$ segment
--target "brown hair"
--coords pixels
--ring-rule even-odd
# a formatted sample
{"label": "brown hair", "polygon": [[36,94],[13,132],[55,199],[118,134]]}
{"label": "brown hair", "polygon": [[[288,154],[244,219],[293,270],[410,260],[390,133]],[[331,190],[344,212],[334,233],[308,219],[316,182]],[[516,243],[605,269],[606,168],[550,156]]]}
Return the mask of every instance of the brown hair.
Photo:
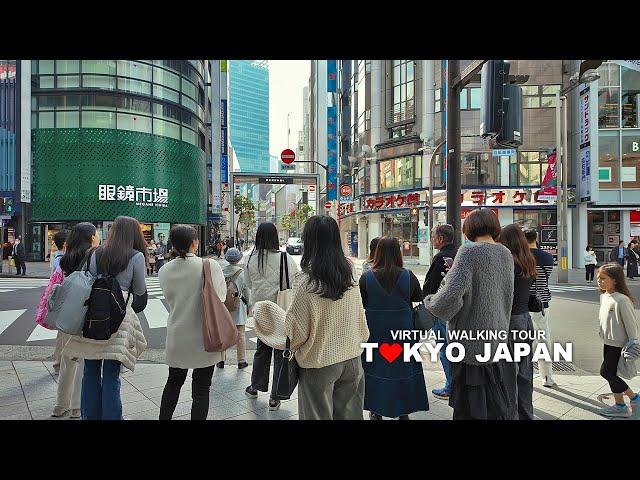
{"label": "brown hair", "polygon": [[481,236],[490,235],[495,241],[500,234],[501,230],[500,224],[497,216],[489,209],[478,209],[473,211],[472,211],[464,221],[463,230],[464,235],[471,241],[475,241],[476,238]]}
{"label": "brown hair", "polygon": [[[614,281],[614,290],[617,292],[627,296],[631,301],[632,303],[636,303],[636,300],[630,292],[625,277],[623,268],[617,263],[607,263],[600,267],[599,271],[603,273]],[[602,293],[605,293],[604,289],[599,291]]]}
{"label": "brown hair", "polygon": [[393,289],[393,281],[398,270],[403,268],[402,252],[398,240],[393,237],[381,237],[375,251],[373,266],[373,271],[381,271],[382,277],[380,283]]}
{"label": "brown hair", "polygon": [[147,245],[144,238],[140,224],[137,219],[126,216],[118,216],[110,228],[103,246],[103,253],[100,259],[100,267],[103,272],[107,272],[111,275],[116,275],[125,270],[131,257],[131,252],[136,251],[141,252],[147,259]]}
{"label": "brown hair", "polygon": [[497,241],[507,247],[511,252],[513,256],[514,262],[522,271],[522,276],[526,278],[536,278],[536,261],[530,251],[526,237],[519,226],[515,224],[511,224],[502,229]]}

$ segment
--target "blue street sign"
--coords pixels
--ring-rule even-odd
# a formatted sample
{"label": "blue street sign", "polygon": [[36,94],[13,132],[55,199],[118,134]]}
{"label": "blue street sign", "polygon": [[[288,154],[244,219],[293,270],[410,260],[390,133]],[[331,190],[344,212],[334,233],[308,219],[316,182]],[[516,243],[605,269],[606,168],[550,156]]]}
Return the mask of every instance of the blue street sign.
{"label": "blue street sign", "polygon": [[496,149],[492,150],[492,157],[509,156],[515,156],[516,154],[516,150],[514,149]]}

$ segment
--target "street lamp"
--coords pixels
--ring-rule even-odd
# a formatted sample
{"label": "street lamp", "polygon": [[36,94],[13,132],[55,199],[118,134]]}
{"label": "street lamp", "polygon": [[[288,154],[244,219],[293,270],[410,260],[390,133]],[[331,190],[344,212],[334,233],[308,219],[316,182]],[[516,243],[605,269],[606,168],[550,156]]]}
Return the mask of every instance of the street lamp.
{"label": "street lamp", "polygon": [[561,91],[556,92],[556,167],[560,166],[558,173],[557,205],[558,227],[558,283],[568,283],[568,267],[567,263],[568,253],[567,224],[568,206],[568,185],[567,158],[568,154],[567,139],[568,134],[567,115],[567,94],[583,83],[589,83],[599,79],[597,69],[603,61],[597,60],[588,60],[581,63],[580,71],[570,77],[570,85]]}

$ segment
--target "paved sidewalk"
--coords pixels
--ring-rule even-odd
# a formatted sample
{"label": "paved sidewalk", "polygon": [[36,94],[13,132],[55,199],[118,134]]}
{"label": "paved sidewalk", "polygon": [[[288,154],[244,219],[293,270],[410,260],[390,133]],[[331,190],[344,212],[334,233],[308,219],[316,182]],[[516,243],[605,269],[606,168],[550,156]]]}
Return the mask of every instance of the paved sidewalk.
{"label": "paved sidewalk", "polygon": [[[0,420],[49,420],[56,399],[57,379],[50,361],[0,361]],[[298,420],[297,389],[290,401],[282,402],[281,408],[274,412],[268,411],[268,395],[260,392],[258,399],[248,399],[243,392],[250,380],[252,366],[239,371],[231,358],[224,369],[215,369],[212,385],[208,418],[215,420]],[[601,420],[606,419],[597,414],[597,409],[604,404],[598,398],[610,390],[604,379],[598,376],[588,375],[556,374],[555,379],[559,386],[545,389],[537,375],[534,379],[534,406],[537,417],[544,420]],[[134,372],[128,372],[121,375],[123,415],[128,420],[158,420],[160,402],[168,371],[166,365],[155,363],[139,363]],[[417,420],[449,420],[452,416],[452,410],[445,401],[434,398],[430,390],[442,386],[444,377],[438,365],[425,362],[425,377],[429,397],[430,411],[412,414],[411,418]],[[177,421],[190,419],[191,397],[191,383],[191,373],[183,386],[174,417]],[[640,390],[640,376],[629,383],[635,391]],[[604,402],[612,403],[612,399],[603,399]],[[639,415],[631,420],[640,420]]]}
{"label": "paved sidewalk", "polygon": [[[48,279],[50,276],[50,262],[26,262],[26,277],[33,278],[44,278]],[[14,267],[9,268],[7,260],[4,260],[2,267],[2,272],[0,272],[0,277],[16,277],[16,268]]]}

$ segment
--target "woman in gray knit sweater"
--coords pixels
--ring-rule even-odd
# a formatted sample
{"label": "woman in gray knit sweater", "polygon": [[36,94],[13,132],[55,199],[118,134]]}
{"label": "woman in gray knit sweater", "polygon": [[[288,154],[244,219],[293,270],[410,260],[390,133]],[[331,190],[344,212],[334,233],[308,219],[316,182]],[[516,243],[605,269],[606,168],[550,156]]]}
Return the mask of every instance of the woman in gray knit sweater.
{"label": "woman in gray knit sweater", "polygon": [[[425,297],[426,308],[435,316],[447,321],[447,331],[451,342],[461,344],[466,351],[462,362],[451,362],[452,388],[449,404],[454,410],[453,419],[508,419],[509,400],[504,383],[505,361],[481,363],[475,356],[484,354],[487,343],[492,359],[500,342],[508,333],[513,296],[514,272],[514,262],[510,251],[504,246],[495,242],[501,230],[497,216],[490,209],[474,210],[465,220],[463,230],[465,237],[474,243],[462,246],[456,256],[451,270],[447,273],[443,287],[436,294]],[[478,335],[488,337],[478,340]]]}

